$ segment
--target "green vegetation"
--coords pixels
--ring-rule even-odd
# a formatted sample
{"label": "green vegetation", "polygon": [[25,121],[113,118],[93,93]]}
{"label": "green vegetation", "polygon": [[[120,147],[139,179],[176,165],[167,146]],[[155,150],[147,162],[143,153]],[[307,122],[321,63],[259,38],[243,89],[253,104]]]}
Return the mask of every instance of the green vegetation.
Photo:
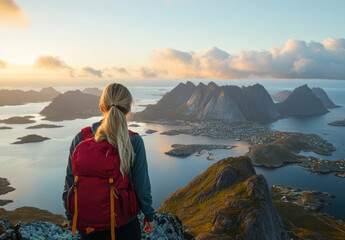
{"label": "green vegetation", "polygon": [[61,225],[66,219],[63,215],[53,214],[46,210],[44,210],[32,207],[20,207],[22,208],[18,208],[13,211],[8,211],[4,209],[0,208],[0,214],[1,218],[4,218],[11,222],[14,225],[18,223],[20,221],[28,222],[29,221],[43,221],[55,223]]}
{"label": "green vegetation", "polygon": [[279,213],[282,218],[285,228],[293,239],[299,239],[293,236],[297,236],[296,235],[303,238],[312,240],[317,239],[345,239],[345,223],[340,220],[334,220],[328,217],[315,212],[311,212],[296,204],[292,202],[287,202],[279,200],[274,199],[274,203]]}

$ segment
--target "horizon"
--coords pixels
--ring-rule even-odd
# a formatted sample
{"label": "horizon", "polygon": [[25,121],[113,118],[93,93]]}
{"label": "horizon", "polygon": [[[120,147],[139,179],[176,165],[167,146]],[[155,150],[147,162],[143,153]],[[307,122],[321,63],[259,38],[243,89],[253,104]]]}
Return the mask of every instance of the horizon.
{"label": "horizon", "polygon": [[321,1],[290,1],[288,5],[281,2],[269,1],[264,4],[257,1],[238,2],[221,0],[215,4],[208,1],[180,0],[158,0],[146,2],[137,1],[125,2],[101,0],[87,3],[79,1],[72,2],[66,1],[53,2],[37,1],[34,6],[28,0],[0,0],[0,47],[0,85],[27,85],[26,82],[44,82],[78,84],[83,81],[144,81],[158,79],[172,80],[203,79],[333,79],[345,80],[345,37],[343,33],[345,18],[340,9],[345,9],[345,1],[333,1],[331,5]]}

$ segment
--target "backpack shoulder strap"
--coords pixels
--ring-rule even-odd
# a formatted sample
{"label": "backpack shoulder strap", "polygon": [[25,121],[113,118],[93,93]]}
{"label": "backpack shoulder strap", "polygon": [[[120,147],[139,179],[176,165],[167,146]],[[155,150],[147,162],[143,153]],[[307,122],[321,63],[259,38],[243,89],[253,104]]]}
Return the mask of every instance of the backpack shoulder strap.
{"label": "backpack shoulder strap", "polygon": [[93,137],[93,133],[90,126],[88,127],[86,127],[81,130],[83,140],[85,140]]}
{"label": "backpack shoulder strap", "polygon": [[130,130],[128,130],[128,131],[130,135],[131,136],[137,134],[137,135],[139,134]]}

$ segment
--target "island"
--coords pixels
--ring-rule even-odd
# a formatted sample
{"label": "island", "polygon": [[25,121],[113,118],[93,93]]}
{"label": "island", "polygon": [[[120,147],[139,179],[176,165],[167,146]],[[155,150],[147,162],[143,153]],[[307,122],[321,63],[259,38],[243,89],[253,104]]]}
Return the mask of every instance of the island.
{"label": "island", "polygon": [[45,102],[50,101],[54,98],[60,94],[60,93],[50,86],[49,88],[43,88],[39,91],[35,91],[31,90],[28,91],[16,90],[0,89],[0,106],[11,105],[22,105],[28,103]]}
{"label": "island", "polygon": [[16,117],[11,117],[7,119],[4,119],[0,120],[0,123],[11,124],[24,124],[33,123],[37,121],[31,119],[35,117],[33,116],[22,116],[24,117],[18,116],[14,116]]}
{"label": "island", "polygon": [[145,133],[150,134],[157,132],[157,130],[149,129],[145,131]]}
{"label": "island", "polygon": [[2,126],[1,125],[0,130],[4,130],[13,129],[12,127]]}
{"label": "island", "polygon": [[335,126],[340,126],[344,127],[345,125],[345,119],[343,120],[334,121],[329,123],[328,124],[328,125]]}
{"label": "island", "polygon": [[102,116],[99,106],[99,97],[91,94],[82,93],[81,91],[77,90],[75,91],[68,91],[63,94],[61,94],[52,100],[53,101],[40,112],[41,115],[45,116],[44,120],[54,121],[58,121],[80,119],[84,119],[96,116]]}
{"label": "island", "polygon": [[39,142],[47,140],[51,139],[50,138],[39,136],[41,135],[32,134],[22,137],[16,138],[20,140],[13,143],[11,144],[19,144],[32,143]]}
{"label": "island", "polygon": [[[15,190],[16,189],[11,186],[10,187],[10,182],[5,178],[0,177],[0,195],[4,195],[10,192]],[[14,201],[10,200],[6,200],[0,199],[0,206],[3,206]]]}
{"label": "island", "polygon": [[48,124],[38,124],[40,125],[30,126],[25,129],[34,129],[49,128],[59,128],[64,127],[60,125]]}
{"label": "island", "polygon": [[136,124],[130,124],[127,126],[132,127],[140,127],[140,125]]}
{"label": "island", "polygon": [[[164,153],[167,155],[178,157],[187,157],[195,153],[196,153],[200,154],[202,150],[208,150],[208,151],[216,149],[225,149],[229,150],[237,146],[220,145],[202,144],[173,144],[170,146],[174,149]],[[211,156],[209,156],[210,158],[211,160]]]}

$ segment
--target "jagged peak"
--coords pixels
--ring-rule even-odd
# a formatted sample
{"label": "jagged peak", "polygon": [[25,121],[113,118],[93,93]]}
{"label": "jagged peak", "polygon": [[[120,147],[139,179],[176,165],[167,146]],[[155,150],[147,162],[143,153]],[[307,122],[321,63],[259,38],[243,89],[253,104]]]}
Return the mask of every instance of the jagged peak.
{"label": "jagged peak", "polygon": [[189,81],[187,81],[186,84],[187,86],[191,86],[195,87],[196,86],[193,82]]}

